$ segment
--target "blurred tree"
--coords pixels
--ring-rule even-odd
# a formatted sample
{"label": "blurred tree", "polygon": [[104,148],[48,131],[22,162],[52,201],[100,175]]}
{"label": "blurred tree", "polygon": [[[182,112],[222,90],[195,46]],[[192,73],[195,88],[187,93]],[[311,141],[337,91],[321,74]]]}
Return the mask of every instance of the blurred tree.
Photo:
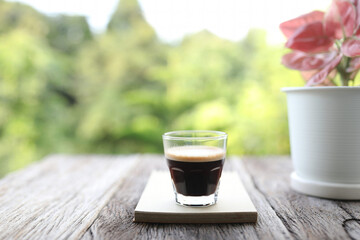
{"label": "blurred tree", "polygon": [[85,145],[85,149],[104,152],[152,152],[161,150],[161,144],[159,137],[163,131],[161,120],[163,114],[161,98],[164,94],[164,86],[148,77],[152,67],[165,63],[165,52],[168,47],[159,42],[153,28],[144,20],[139,6],[136,0],[122,0],[109,23],[107,32],[92,42],[85,46],[78,56],[77,69],[78,82],[82,87],[77,87],[77,94],[79,101],[79,108],[82,112],[77,133]]}
{"label": "blurred tree", "polygon": [[[265,32],[260,30],[252,30],[244,40],[236,44],[219,38],[206,31],[190,36],[183,41],[181,45],[171,50],[168,56],[167,65],[159,67],[154,73],[167,87],[166,100],[170,117],[167,122],[168,129],[209,129],[222,130],[229,133],[229,152],[233,154],[278,154],[289,153],[288,134],[286,116],[286,102],[285,95],[281,95],[280,88],[285,85],[297,85],[301,84],[300,78],[290,71],[284,70],[276,59],[280,59],[282,52],[281,48],[267,46]],[[292,84],[288,79],[294,80]]]}
{"label": "blurred tree", "polygon": [[123,35],[128,33],[132,33],[141,36],[140,39],[146,41],[150,39],[156,39],[155,33],[151,26],[145,21],[142,11],[137,0],[121,0],[118,5],[108,24],[107,29],[110,31],[117,32]]}
{"label": "blurred tree", "polygon": [[56,106],[64,106],[60,100],[63,99],[54,99],[54,93],[48,90],[53,82],[59,81],[58,78],[64,79],[66,70],[62,63],[58,61],[58,57],[42,39],[35,36],[29,35],[27,31],[21,30],[16,30],[0,37],[0,114],[0,161],[2,166],[0,173],[18,168],[40,157],[47,150],[51,150],[43,145],[37,145],[41,142],[52,141],[47,137],[46,128],[47,125],[56,126],[57,120],[52,114],[57,112]]}
{"label": "blurred tree", "polygon": [[13,2],[0,1],[0,121],[0,176],[4,173],[21,167],[54,151],[66,151],[70,149],[72,136],[68,135],[74,122],[69,113],[73,111],[69,106],[74,105],[76,99],[70,94],[71,90],[70,72],[72,63],[70,58],[50,46],[48,41],[49,25],[48,18],[26,5]]}
{"label": "blurred tree", "polygon": [[15,29],[22,30],[28,32],[28,33],[39,37],[43,37],[47,34],[49,29],[47,24],[46,17],[39,13],[31,7],[24,4],[19,3],[15,2],[6,2],[0,0],[0,35],[14,30]]}
{"label": "blurred tree", "polygon": [[75,16],[59,15],[57,16],[48,18],[49,20],[49,29],[47,37],[51,46],[57,49],[66,53],[71,54],[78,49],[84,44],[92,39],[92,34],[88,24],[85,17],[79,16]]}
{"label": "blurred tree", "polygon": [[280,59],[283,52],[282,47],[267,46],[265,32],[258,30],[250,31],[245,39],[236,43],[222,39],[206,31],[189,36],[177,45],[168,45],[160,42],[154,30],[146,21],[137,0],[121,0],[108,25],[106,32],[98,35],[92,34],[84,17],[59,15],[50,17],[41,14],[26,5],[0,1],[0,175],[23,166],[50,153],[62,152],[73,153],[109,153],[162,152],[161,134],[168,130],[191,129],[210,129],[226,131],[229,135],[228,148],[230,154],[289,154],[285,95],[280,92],[280,87],[302,85],[299,74],[280,65]]}

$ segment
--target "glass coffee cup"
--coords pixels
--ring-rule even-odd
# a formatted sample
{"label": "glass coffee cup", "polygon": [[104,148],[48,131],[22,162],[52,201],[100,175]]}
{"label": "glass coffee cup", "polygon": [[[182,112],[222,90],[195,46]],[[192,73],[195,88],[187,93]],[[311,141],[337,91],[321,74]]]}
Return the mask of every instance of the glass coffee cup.
{"label": "glass coffee cup", "polygon": [[183,131],[174,131],[163,134],[164,153],[170,172],[175,196],[175,200],[178,204],[186,206],[209,206],[215,204],[217,200],[219,184],[223,167],[225,161],[226,153],[227,133],[216,131],[185,130]]}

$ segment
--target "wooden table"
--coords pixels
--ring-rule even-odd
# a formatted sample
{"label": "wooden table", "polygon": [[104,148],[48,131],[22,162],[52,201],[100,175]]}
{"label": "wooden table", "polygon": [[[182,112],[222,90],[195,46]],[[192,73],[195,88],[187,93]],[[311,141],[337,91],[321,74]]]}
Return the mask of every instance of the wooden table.
{"label": "wooden table", "polygon": [[152,170],[167,169],[162,155],[144,155],[110,156],[92,155],[82,156],[53,155],[23,170],[11,174],[0,180],[0,239],[194,239],[360,239],[360,201],[334,201],[301,195],[291,190],[289,186],[289,176],[292,169],[289,157],[244,157],[242,161],[236,157],[229,158],[225,165],[225,170],[233,170],[238,172],[259,212],[258,222],[254,224],[155,224],[133,223],[133,212]]}

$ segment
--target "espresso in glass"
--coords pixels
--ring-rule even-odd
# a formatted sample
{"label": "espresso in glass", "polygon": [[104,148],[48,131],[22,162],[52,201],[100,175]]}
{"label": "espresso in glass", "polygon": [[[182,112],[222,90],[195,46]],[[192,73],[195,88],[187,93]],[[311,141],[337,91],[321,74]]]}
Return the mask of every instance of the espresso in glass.
{"label": "espresso in glass", "polygon": [[225,155],[223,149],[217,147],[203,146],[183,146],[181,147],[174,147],[167,150],[166,157],[172,180],[177,192],[185,196],[205,196],[214,194],[218,186],[222,171],[223,166],[225,159]]}
{"label": "espresso in glass", "polygon": [[175,200],[178,204],[188,206],[207,206],[215,204],[217,200],[219,184],[226,154],[226,144],[227,136],[225,133],[216,131],[190,131],[180,131],[170,132],[163,135],[165,157],[169,168],[175,195]]}

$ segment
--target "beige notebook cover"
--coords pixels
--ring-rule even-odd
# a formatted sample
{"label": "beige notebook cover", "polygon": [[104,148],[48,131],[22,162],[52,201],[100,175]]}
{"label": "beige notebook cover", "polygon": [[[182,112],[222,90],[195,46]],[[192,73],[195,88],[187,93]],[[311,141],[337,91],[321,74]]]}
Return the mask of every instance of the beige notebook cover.
{"label": "beige notebook cover", "polygon": [[257,218],[257,212],[242,183],[236,172],[223,172],[220,185],[217,204],[209,207],[186,207],[176,204],[169,172],[161,172],[157,171],[152,173],[135,210],[135,222],[171,223],[233,223],[256,222]]}

